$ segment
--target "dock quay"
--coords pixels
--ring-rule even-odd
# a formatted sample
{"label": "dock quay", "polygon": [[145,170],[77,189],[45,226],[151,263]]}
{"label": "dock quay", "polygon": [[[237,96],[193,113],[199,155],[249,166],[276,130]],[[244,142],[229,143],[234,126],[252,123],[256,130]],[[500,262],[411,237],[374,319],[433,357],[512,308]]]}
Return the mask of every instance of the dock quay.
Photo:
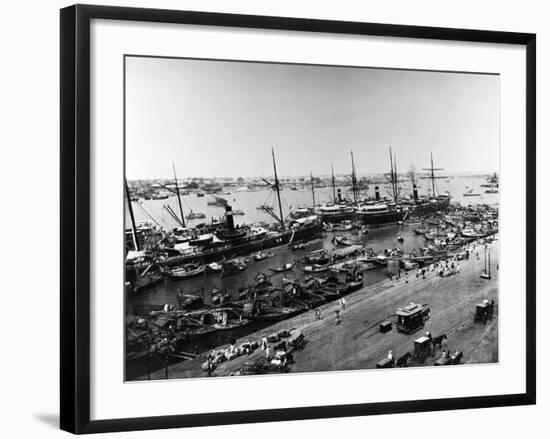
{"label": "dock quay", "polygon": [[[441,347],[422,361],[412,359],[407,366],[432,366],[441,355],[442,349],[463,352],[461,363],[486,363],[498,361],[498,238],[487,244],[470,243],[470,258],[459,261],[460,269],[449,277],[442,277],[434,270],[426,269],[424,278],[415,270],[401,276],[400,280],[387,278],[374,284],[366,286],[346,296],[345,309],[336,301],[326,303],[316,308],[266,327],[236,340],[236,346],[249,342],[260,343],[263,338],[278,332],[295,328],[303,333],[305,340],[303,348],[293,352],[293,361],[290,365],[289,373],[367,369],[375,368],[378,362],[387,357],[390,350],[396,360],[413,349],[415,340],[429,332],[435,337],[443,334],[447,336]],[[207,351],[193,359],[181,361],[137,378],[139,380],[196,377],[205,377],[209,374],[201,368],[207,358]],[[397,309],[407,306],[411,302],[423,304],[430,308],[430,315],[424,326],[410,334],[399,333],[395,326]],[[247,363],[266,356],[265,351],[259,348],[253,352],[216,364],[211,377],[234,375]],[[495,301],[494,317],[486,322],[474,322],[476,304],[484,300]],[[485,245],[492,255],[493,271],[490,280],[479,277],[483,270]],[[379,324],[388,320],[393,323],[393,328],[387,332],[380,332]],[[213,349],[220,350],[230,346],[226,344]],[[336,310],[340,311],[340,323],[336,317]],[[320,310],[320,320],[316,312]]]}

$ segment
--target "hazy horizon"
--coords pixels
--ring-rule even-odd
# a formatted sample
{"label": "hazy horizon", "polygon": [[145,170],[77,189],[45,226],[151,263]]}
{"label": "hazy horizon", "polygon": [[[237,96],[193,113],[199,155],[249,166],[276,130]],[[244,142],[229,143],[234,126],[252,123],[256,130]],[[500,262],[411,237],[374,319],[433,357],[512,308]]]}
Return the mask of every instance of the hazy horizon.
{"label": "hazy horizon", "polygon": [[[259,179],[273,176],[273,172],[269,175],[264,175],[248,176],[244,177],[239,175],[231,175],[221,176],[205,175],[189,177],[177,175],[178,181],[183,180],[214,179],[233,179],[235,180],[241,177],[245,179]],[[459,177],[464,177],[483,176],[490,175],[496,172],[498,176],[498,171],[494,170],[482,171],[469,171],[448,173],[450,172],[440,171],[434,175],[439,178],[448,177],[450,178]],[[173,169],[172,174],[165,176],[146,178],[128,178],[128,181],[136,181],[140,180],[144,181],[148,180],[152,181],[157,180],[174,180]],[[305,177],[309,178],[311,174],[282,175],[278,172],[279,179]],[[363,174],[357,173],[357,178],[366,177],[382,177],[390,172],[385,173],[377,173]],[[415,171],[416,178],[425,179],[429,178],[427,171]],[[323,179],[331,177],[331,174],[313,174],[313,178],[319,178]],[[350,177],[351,173],[341,173],[339,174],[335,172],[335,178],[344,177]],[[398,172],[398,176],[405,177],[408,172]]]}

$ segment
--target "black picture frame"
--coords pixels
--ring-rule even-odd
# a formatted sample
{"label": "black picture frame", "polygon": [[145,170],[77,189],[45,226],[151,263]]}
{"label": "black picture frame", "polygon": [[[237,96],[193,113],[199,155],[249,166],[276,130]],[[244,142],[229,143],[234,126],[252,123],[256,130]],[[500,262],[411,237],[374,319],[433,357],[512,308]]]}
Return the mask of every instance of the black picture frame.
{"label": "black picture frame", "polygon": [[[83,5],[75,5],[60,10],[60,126],[61,209],[60,232],[60,313],[61,317],[60,358],[60,425],[62,429],[76,434],[152,429],[339,417],[535,404],[536,398],[536,267],[536,66],[536,34],[366,23],[184,11]],[[526,212],[526,363],[526,393],[474,397],[291,408],[219,413],[188,414],[124,419],[90,420],[90,209],[90,23],[91,19],[124,20],[264,29],[429,39],[521,45],[526,47]]]}

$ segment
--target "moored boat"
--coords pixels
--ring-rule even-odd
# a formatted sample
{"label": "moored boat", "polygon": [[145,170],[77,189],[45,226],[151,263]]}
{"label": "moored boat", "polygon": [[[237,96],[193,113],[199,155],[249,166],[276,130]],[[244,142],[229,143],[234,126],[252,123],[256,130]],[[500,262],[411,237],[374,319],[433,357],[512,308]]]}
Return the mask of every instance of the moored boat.
{"label": "moored boat", "polygon": [[261,252],[256,253],[253,257],[254,260],[257,261],[261,261],[267,258],[268,258],[268,253],[260,251]]}
{"label": "moored boat", "polygon": [[181,280],[190,278],[198,276],[202,274],[205,270],[205,265],[197,265],[189,264],[182,267],[171,270],[167,272],[167,276],[172,279],[177,280]]}
{"label": "moored boat", "polygon": [[280,267],[272,268],[269,269],[273,272],[285,272],[290,270],[294,267],[295,263],[286,263],[286,264]]}

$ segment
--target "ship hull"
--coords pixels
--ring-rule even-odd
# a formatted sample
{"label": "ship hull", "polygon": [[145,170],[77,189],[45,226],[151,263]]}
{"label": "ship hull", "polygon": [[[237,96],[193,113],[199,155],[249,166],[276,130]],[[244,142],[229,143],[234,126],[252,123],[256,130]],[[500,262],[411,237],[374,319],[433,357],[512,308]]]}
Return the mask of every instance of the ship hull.
{"label": "ship hull", "polygon": [[449,209],[450,205],[450,198],[446,198],[448,199],[439,200],[436,202],[430,202],[419,204],[414,207],[413,213],[419,215],[423,215]]}
{"label": "ship hull", "polygon": [[322,223],[320,222],[315,224],[298,229],[294,232],[291,230],[286,230],[274,236],[257,239],[244,240],[240,239],[238,243],[225,247],[208,249],[204,251],[188,255],[176,256],[160,262],[160,265],[174,265],[199,260],[203,263],[208,263],[218,261],[229,258],[245,255],[283,245],[288,245],[291,241],[294,242],[314,238],[322,235]]}
{"label": "ship hull", "polygon": [[358,212],[356,215],[359,221],[366,225],[379,225],[395,223],[399,221],[403,220],[405,213],[401,211],[394,210],[390,211],[371,213],[364,213]]}
{"label": "ship hull", "polygon": [[343,213],[335,213],[325,214],[321,213],[319,214],[323,222],[328,223],[337,223],[342,222],[348,220],[353,220],[354,218],[354,213],[352,212],[347,212]]}

